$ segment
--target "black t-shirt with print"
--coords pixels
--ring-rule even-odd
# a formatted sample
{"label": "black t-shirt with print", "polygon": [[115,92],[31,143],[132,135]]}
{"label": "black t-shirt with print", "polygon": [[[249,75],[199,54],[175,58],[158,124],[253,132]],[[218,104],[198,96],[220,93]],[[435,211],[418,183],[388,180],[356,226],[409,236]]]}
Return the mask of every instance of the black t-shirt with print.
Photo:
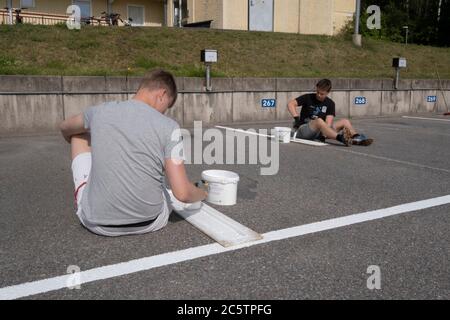
{"label": "black t-shirt with print", "polygon": [[330,115],[335,116],[335,105],[334,101],[327,97],[324,101],[325,102],[321,102],[316,98],[316,94],[312,93],[313,94],[306,94],[296,98],[297,104],[302,107],[300,115],[301,126],[302,125],[308,122],[316,117],[326,120],[326,116]]}

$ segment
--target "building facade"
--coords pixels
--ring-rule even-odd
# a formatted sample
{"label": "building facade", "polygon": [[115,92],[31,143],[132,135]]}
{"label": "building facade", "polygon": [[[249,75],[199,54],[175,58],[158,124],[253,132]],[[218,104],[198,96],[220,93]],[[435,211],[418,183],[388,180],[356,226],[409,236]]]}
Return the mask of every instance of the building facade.
{"label": "building facade", "polygon": [[213,28],[221,29],[267,31],[309,34],[318,34],[333,35],[338,33],[345,25],[350,20],[352,20],[356,10],[356,0],[187,0],[188,6],[188,22],[192,23],[204,20],[213,20],[212,25]]}
{"label": "building facade", "polygon": [[[169,25],[166,20],[166,9],[167,1],[163,0],[5,0],[1,0],[3,3],[1,7],[24,8],[21,13],[24,23],[34,23],[44,21],[51,22],[46,24],[50,24],[53,22],[62,22],[67,15],[67,10],[70,5],[79,5],[82,18],[94,17],[100,18],[103,12],[112,13],[120,13],[121,19],[125,20],[132,19],[132,24],[136,26],[160,26]],[[3,19],[0,15],[0,23],[6,23],[8,18],[3,15]],[[34,17],[42,16],[46,19],[39,20]]]}
{"label": "building facade", "polygon": [[[175,26],[197,24],[206,21],[210,23],[211,28],[220,29],[283,32],[306,34],[316,34],[333,35],[339,32],[346,23],[353,18],[356,7],[356,0],[0,0],[5,2],[6,7],[21,8],[28,8],[21,13],[25,16],[30,13],[57,15],[66,15],[67,7],[73,4],[80,6],[82,17],[99,17],[102,12],[112,12],[119,13],[123,19],[131,18],[135,26]],[[0,23],[5,23],[5,18],[3,14],[0,18]]]}

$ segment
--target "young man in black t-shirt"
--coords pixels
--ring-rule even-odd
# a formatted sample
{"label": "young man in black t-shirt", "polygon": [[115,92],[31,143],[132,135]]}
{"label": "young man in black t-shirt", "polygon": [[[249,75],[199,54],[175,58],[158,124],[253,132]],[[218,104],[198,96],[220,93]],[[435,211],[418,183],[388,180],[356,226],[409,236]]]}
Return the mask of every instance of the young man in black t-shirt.
{"label": "young man in black t-shirt", "polygon": [[[294,131],[293,135],[297,138],[311,140],[320,139],[318,140],[333,139],[339,141],[347,146],[352,144],[369,145],[373,142],[373,139],[369,139],[364,136],[357,133],[348,119],[342,119],[334,122],[335,115],[335,102],[328,97],[332,87],[331,81],[327,79],[323,79],[318,82],[316,86],[316,93],[308,94],[303,95],[289,102],[288,107],[290,113],[294,118]],[[299,115],[296,107],[302,107]]]}

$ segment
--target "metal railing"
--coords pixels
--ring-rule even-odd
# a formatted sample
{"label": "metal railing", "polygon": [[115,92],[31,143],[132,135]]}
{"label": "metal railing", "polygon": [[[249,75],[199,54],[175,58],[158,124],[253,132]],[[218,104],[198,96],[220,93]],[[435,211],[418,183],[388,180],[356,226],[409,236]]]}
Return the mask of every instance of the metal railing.
{"label": "metal railing", "polygon": [[[0,24],[16,24],[20,23],[44,25],[52,25],[60,23],[66,23],[70,15],[53,14],[38,12],[23,11],[20,9],[13,8],[12,17],[12,23],[11,23],[8,9],[0,9]],[[87,25],[99,26],[120,25],[131,25],[131,18],[130,21],[121,19],[119,14],[115,14],[107,15],[106,12],[103,12],[101,17],[87,17],[81,19],[81,23]]]}
{"label": "metal railing", "polygon": [[[67,15],[51,14],[47,13],[35,12],[28,12],[22,11],[16,12],[16,10],[21,10],[14,8],[12,14],[12,24],[21,23],[36,24],[49,25],[53,25],[59,23],[65,23],[69,16]],[[9,10],[5,9],[0,9],[0,24],[11,24],[9,14]]]}

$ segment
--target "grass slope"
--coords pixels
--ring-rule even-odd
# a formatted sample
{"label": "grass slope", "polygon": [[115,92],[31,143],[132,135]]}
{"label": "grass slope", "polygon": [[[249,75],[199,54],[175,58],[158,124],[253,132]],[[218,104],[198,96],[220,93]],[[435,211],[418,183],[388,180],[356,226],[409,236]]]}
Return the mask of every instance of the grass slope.
{"label": "grass slope", "polygon": [[68,30],[65,25],[49,26],[19,25],[12,26],[0,25],[0,74],[54,75],[143,75],[147,70],[157,67],[168,69],[178,76],[203,76],[204,72],[200,57],[200,50],[206,48],[219,49],[219,63],[213,66],[213,76],[220,77],[342,77],[373,78],[392,77],[391,61],[394,56],[405,56],[408,60],[408,69],[402,72],[402,78],[437,78],[437,70],[442,78],[450,78],[450,48],[441,48],[413,45],[407,45],[364,38],[364,44],[362,48],[355,47],[348,38],[341,36],[334,37],[301,35],[296,34],[214,30],[204,29],[84,27],[80,30]]}

